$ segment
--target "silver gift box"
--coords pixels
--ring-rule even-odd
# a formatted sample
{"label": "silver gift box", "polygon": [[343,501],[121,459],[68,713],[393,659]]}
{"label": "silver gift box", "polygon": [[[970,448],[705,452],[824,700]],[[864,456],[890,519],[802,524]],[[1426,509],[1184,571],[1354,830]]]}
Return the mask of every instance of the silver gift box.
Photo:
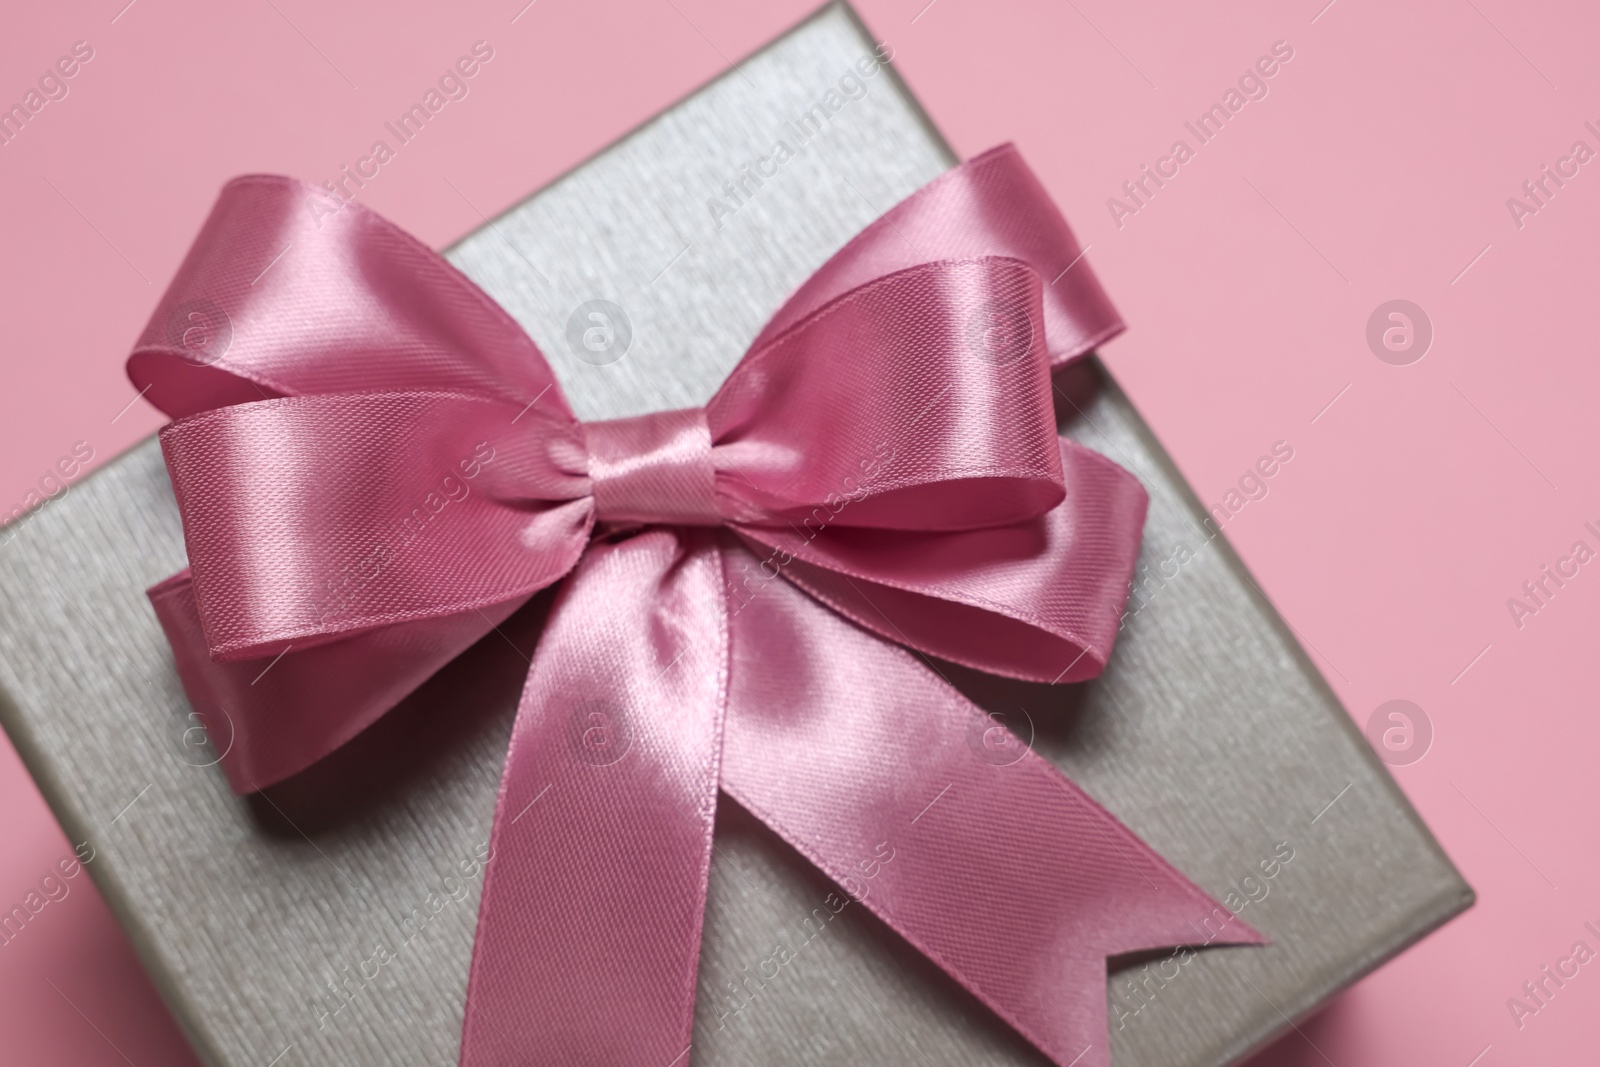
{"label": "silver gift box", "polygon": [[[203,738],[187,705],[144,589],[185,564],[179,519],[156,443],[147,441],[0,537],[0,717],[67,833],[95,851],[88,868],[204,1062],[232,1066],[455,1064],[486,844],[515,703],[548,598],[536,601],[337,755],[264,796],[234,797],[214,762],[227,737]],[[1109,671],[1091,683],[1051,688],[1002,681],[951,668],[951,676],[1208,892],[1273,939],[1267,948],[1202,947],[1112,961],[1107,990],[1115,1064],[1211,1067],[1240,1059],[1472,902],[1467,888],[1118,387],[1092,358],[1058,377],[1063,431],[1135,471],[1152,495],[1137,585]],[[783,299],[854,233],[956,160],[847,8],[834,6],[451,248],[447,256],[516,317],[549,357],[581,419],[613,418],[704,403]],[[691,1059],[694,1064],[1043,1064],[1042,1056],[860,906],[807,924],[832,888],[818,872],[729,801],[718,814]],[[632,328],[625,357],[602,365],[567,336],[577,308],[594,299],[618,305]],[[770,981],[749,978],[781,942],[794,958]],[[795,151],[778,166],[770,161],[779,140]]]}

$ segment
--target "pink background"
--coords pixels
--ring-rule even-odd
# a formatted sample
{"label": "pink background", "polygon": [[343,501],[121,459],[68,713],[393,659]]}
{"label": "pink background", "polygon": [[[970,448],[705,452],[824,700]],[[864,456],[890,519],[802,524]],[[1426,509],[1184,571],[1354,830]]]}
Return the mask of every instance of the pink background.
{"label": "pink background", "polygon": [[[1600,524],[1599,422],[1585,417],[1600,390],[1592,322],[1600,164],[1589,164],[1519,229],[1505,203],[1580,138],[1600,150],[1600,70],[1591,57],[1600,17],[1576,3],[1493,0],[1226,2],[862,0],[860,10],[943,131],[965,155],[1012,138],[1048,182],[1132,328],[1103,353],[1203,498],[1214,503],[1279,439],[1296,456],[1225,529],[1359,722],[1390,698],[1414,700],[1433,722],[1432,750],[1394,774],[1479,894],[1478,907],[1357,986],[1268,1055],[1273,1063],[1504,1065],[1591,1062],[1600,966],[1586,967],[1519,1030],[1506,999],[1600,925],[1593,636],[1600,621],[1600,568],[1586,567],[1519,630],[1506,600]],[[17,99],[74,41],[89,40],[96,55],[0,154],[0,514],[82,439],[102,463],[159,425],[121,373],[123,357],[225,177],[252,170],[331,178],[476,39],[493,44],[495,60],[363,193],[364,200],[437,246],[448,243],[748,54],[814,9],[812,0],[569,0],[331,5],[299,0],[219,6],[187,0],[35,4],[9,14],[0,43],[0,104]],[[0,954],[0,1063],[184,1063],[188,1052],[86,877]],[[0,903],[18,901],[68,847],[10,748],[0,749]],[[1277,40],[1295,50],[1267,87],[1119,229],[1106,202],[1186,131]],[[1407,367],[1381,363],[1364,340],[1368,314],[1393,297],[1420,304],[1436,331],[1427,356]]]}

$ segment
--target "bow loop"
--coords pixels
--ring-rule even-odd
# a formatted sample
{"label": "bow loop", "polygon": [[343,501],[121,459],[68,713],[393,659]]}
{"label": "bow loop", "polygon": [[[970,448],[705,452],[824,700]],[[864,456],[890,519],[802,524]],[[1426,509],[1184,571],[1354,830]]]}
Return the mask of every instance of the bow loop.
{"label": "bow loop", "polygon": [[846,526],[907,530],[961,530],[1003,525],[1038,516],[1062,501],[1063,487],[1044,339],[1041,278],[1025,263],[1003,256],[918,264],[850,290],[747,355],[707,406],[707,417],[717,448],[720,486],[743,505],[741,520],[769,525],[802,525],[821,518]]}
{"label": "bow loop", "polygon": [[179,420],[162,431],[162,446],[181,509],[198,607],[211,656],[226,659],[249,658],[377,627],[451,615],[525,598],[564,575],[580,555],[592,521],[577,425],[550,415],[522,416],[510,402],[448,393],[383,393],[293,397],[225,407]]}
{"label": "bow loop", "polygon": [[1142,485],[1122,468],[1087,448],[1062,440],[1058,446],[1066,487],[1066,501],[1041,517],[1008,525],[968,531],[907,532],[829,527],[825,522],[778,529],[749,525],[736,528],[746,541],[758,546],[763,560],[755,582],[738,585],[741,603],[752,598],[776,573],[883,639],[993,674],[1046,683],[1075,682],[1098,676],[1108,663],[1140,543],[1126,531],[1142,529],[1149,498]]}
{"label": "bow loop", "polygon": [[1050,366],[1061,367],[1123,331],[1124,323],[1091,270],[1082,261],[1087,249],[1080,246],[1062,214],[1012,143],[991,149],[942,174],[863,229],[797,290],[762,331],[753,347],[760,348],[820,308],[862,284],[919,263],[1001,254],[1027,263],[1045,281],[1043,311]]}
{"label": "bow loop", "polygon": [[459,392],[502,399],[520,408],[540,396],[542,405],[571,416],[541,352],[507,313],[442,258],[381,216],[354,202],[332,201],[313,185],[286,177],[253,174],[228,182],[140,338],[126,366],[131,379],[159,409],[176,418],[214,408],[282,396],[367,391],[377,383],[390,390]]}

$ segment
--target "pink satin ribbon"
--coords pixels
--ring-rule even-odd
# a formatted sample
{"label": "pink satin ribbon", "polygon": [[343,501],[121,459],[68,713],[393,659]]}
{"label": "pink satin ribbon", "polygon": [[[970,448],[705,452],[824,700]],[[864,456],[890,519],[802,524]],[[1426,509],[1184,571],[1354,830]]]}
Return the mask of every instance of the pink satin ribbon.
{"label": "pink satin ribbon", "polygon": [[160,436],[182,517],[191,568],[150,590],[190,701],[202,714],[225,709],[236,733],[222,766],[241,794],[281,781],[341,746],[542,589],[569,575],[538,645],[514,725],[497,806],[462,1035],[461,1064],[674,1064],[687,1058],[718,789],[754,814],[1062,1066],[1107,1064],[1105,957],[1183,943],[1261,941],[1051,766],[1021,746],[941,678],[932,657],[1047,684],[1097,676],[1110,654],[1139,543],[1147,496],[1127,471],[1056,434],[1049,373],[1122,328],[1059,213],[1012,146],[999,147],[941,176],[857,236],[786,302],[706,408],[580,425],[533,342],[480,290],[416,240],[357,204],[318,220],[313,189],[287,178],[252,176],[229,182],[127,365],[134,384],[175,420]]}

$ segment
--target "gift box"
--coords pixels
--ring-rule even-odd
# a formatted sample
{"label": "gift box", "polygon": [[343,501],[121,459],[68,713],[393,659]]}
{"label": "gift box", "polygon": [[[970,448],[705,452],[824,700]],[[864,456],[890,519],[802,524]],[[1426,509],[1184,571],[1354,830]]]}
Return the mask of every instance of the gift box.
{"label": "gift box", "polygon": [[[456,1063],[496,798],[520,689],[552,599],[543,594],[333,755],[274,788],[236,797],[217,764],[232,742],[225,725],[192,709],[145,590],[185,565],[183,530],[158,445],[144,443],[0,535],[0,709],[6,729],[202,1060],[214,1065]],[[1046,687],[941,663],[939,671],[1270,943],[1193,945],[1109,960],[1106,990],[1112,1062],[1207,1067],[1237,1061],[1471,903],[1473,896],[1115,382],[1089,357],[1055,376],[1060,432],[1133,471],[1150,495],[1141,553],[1110,665],[1096,680]],[[448,250],[446,257],[494,298],[541,347],[580,419],[614,419],[704,404],[788,295],[865,225],[957,162],[850,10],[837,4]],[[789,1064],[844,1057],[903,1064],[1046,1062],[1032,1044],[858,902],[870,885],[837,886],[736,803],[718,805],[689,1062]],[[226,343],[205,307],[185,315],[204,345]],[[6,938],[26,936],[26,907],[6,919]],[[1279,442],[1268,466],[1293,462],[1292,444]],[[1014,759],[990,749],[974,734],[975,759]]]}

